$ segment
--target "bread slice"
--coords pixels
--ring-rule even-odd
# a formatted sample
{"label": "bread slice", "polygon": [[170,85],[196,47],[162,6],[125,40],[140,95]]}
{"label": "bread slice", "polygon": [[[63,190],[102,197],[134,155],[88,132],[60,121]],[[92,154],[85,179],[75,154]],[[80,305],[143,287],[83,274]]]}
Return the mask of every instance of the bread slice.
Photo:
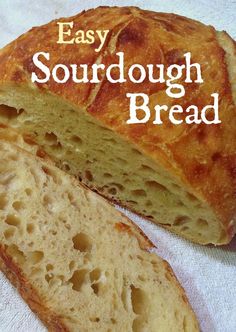
{"label": "bread slice", "polygon": [[[23,298],[51,331],[100,332],[131,331],[136,332],[199,331],[197,321],[183,290],[176,279],[169,265],[150,251],[152,245],[136,226],[100,196],[83,187],[72,177],[59,170],[51,163],[32,155],[36,147],[28,145],[10,131],[3,141],[3,131],[0,135],[0,260],[1,269],[18,289]],[[30,152],[22,149],[22,143]]]}
{"label": "bread slice", "polygon": [[[143,216],[192,241],[203,244],[213,243],[220,244],[228,243],[235,233],[236,202],[235,198],[236,182],[236,113],[235,102],[236,98],[235,81],[236,51],[235,42],[224,32],[218,33],[214,28],[178,15],[151,12],[132,7],[100,7],[60,21],[74,22],[75,28],[95,30],[108,29],[109,33],[106,44],[100,53],[96,53],[93,45],[64,45],[56,44],[58,36],[57,20],[41,27],[34,28],[4,48],[0,52],[0,122],[16,127],[24,134],[37,142],[56,162],[59,167],[76,176],[85,184],[110,200],[115,201]],[[145,67],[148,63],[169,65],[173,63],[181,63],[184,53],[191,52],[193,62],[198,62],[201,66],[204,83],[187,85],[185,97],[177,101],[184,109],[186,105],[195,104],[200,108],[211,103],[211,93],[219,92],[221,125],[172,125],[167,119],[161,126],[153,125],[151,121],[145,124],[128,125],[129,111],[129,102],[126,92],[143,92],[149,95],[151,106],[165,104],[169,106],[177,102],[166,95],[164,88],[146,81],[142,84],[125,83],[120,85],[109,83],[104,75],[101,84],[77,84],[70,81],[59,85],[52,78],[48,83],[35,85],[31,81],[31,73],[36,70],[32,60],[33,55],[39,51],[49,52],[51,69],[58,63],[72,64],[116,63],[117,59],[115,55],[118,51],[125,51],[125,70],[134,63],[140,63]]]}

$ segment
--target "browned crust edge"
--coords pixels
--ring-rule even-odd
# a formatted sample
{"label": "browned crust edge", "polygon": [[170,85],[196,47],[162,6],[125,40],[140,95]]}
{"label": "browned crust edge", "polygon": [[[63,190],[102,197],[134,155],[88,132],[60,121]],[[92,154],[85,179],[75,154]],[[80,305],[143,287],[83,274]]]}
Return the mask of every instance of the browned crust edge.
{"label": "browned crust edge", "polygon": [[56,332],[69,332],[69,330],[64,323],[61,317],[52,311],[46,304],[42,298],[30,283],[24,275],[22,271],[19,267],[7,253],[7,248],[3,245],[0,244],[0,269],[5,275],[8,279],[18,291],[21,296],[26,302],[30,308],[40,319],[45,325],[49,331]]}

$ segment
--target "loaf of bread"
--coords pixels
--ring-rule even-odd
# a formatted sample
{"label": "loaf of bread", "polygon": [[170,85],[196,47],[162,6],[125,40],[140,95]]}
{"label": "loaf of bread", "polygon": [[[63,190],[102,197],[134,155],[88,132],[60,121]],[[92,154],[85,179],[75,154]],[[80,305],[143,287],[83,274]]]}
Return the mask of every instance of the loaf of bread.
{"label": "loaf of bread", "polygon": [[199,331],[197,321],[183,290],[176,279],[169,265],[155,254],[149,252],[153,246],[135,225],[103,198],[88,189],[81,186],[75,178],[65,173],[46,160],[33,155],[32,152],[42,155],[34,146],[29,146],[15,134],[9,133],[5,136],[0,132],[0,262],[1,269],[18,289],[21,295],[51,331],[98,332],[134,331],[133,332]]}
{"label": "loaf of bread", "polygon": [[[57,20],[41,27],[34,28],[11,43],[0,51],[0,122],[18,128],[25,136],[41,145],[57,164],[61,168],[80,179],[84,184],[112,201],[117,202],[156,223],[192,241],[203,244],[213,243],[218,245],[228,243],[235,233],[236,198],[236,103],[236,48],[234,40],[225,32],[218,32],[212,27],[178,15],[152,12],[132,7],[101,7],[83,12],[73,17]],[[174,101],[166,95],[162,87],[145,80],[142,84],[135,84],[129,81],[122,84],[110,83],[104,75],[100,84],[87,83],[77,84],[70,80],[63,84],[56,83],[53,77],[45,84],[32,84],[31,79],[32,71],[38,71],[32,60],[34,54],[41,51],[50,53],[50,59],[47,63],[52,68],[57,64],[85,64],[102,63],[108,65],[116,62],[116,52],[123,51],[125,55],[125,70],[135,62],[142,65],[162,63],[167,66],[173,64],[182,64],[184,53],[191,52],[192,61],[200,64],[204,83],[186,85],[186,96],[177,101],[182,107],[193,104],[200,108],[211,103],[211,93],[219,93],[220,124],[215,125],[182,123],[176,126],[168,121],[158,126],[149,121],[145,124],[126,124],[129,117],[129,100],[125,93],[136,92],[146,93],[152,105],[161,104],[172,105]],[[58,22],[73,22],[74,26],[73,30],[110,30],[105,44],[100,52],[94,52],[99,43],[82,45],[58,44]]]}

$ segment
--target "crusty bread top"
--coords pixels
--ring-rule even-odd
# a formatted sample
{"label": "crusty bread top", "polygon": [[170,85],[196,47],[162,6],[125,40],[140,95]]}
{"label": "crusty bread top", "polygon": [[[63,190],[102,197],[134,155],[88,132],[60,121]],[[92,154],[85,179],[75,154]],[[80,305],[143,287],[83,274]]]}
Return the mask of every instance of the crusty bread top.
{"label": "crusty bread top", "polygon": [[220,96],[220,125],[195,125],[183,124],[176,126],[167,121],[161,127],[150,123],[127,126],[126,121],[129,117],[129,101],[126,97],[126,92],[144,92],[149,94],[152,106],[159,104],[173,105],[173,100],[165,95],[165,91],[156,85],[146,81],[140,84],[126,83],[120,84],[112,84],[104,78],[100,85],[67,83],[58,85],[52,78],[47,84],[39,85],[40,91],[47,91],[67,100],[79,108],[85,108],[104,125],[121,134],[125,139],[134,143],[138,149],[164,165],[175,176],[191,187],[195,194],[210,204],[220,217],[229,233],[233,233],[233,222],[236,212],[236,201],[235,197],[236,185],[236,110],[232,90],[235,85],[235,75],[229,75],[235,68],[236,49],[235,42],[226,34],[220,36],[214,28],[184,17],[172,14],[150,12],[133,7],[98,7],[81,13],[73,17],[59,20],[74,22],[74,29],[110,29],[106,45],[99,54],[94,51],[97,45],[60,45],[56,43],[58,36],[57,20],[43,26],[34,28],[4,48],[0,53],[0,85],[27,83],[28,87],[32,86],[31,73],[36,69],[32,61],[33,54],[42,50],[50,53],[50,63],[52,67],[59,63],[84,63],[91,64],[97,61],[108,65],[115,62],[115,52],[125,51],[126,68],[133,63],[148,64],[162,63],[166,65],[182,62],[184,53],[190,51],[192,56],[192,61],[200,63],[204,84],[186,84],[186,95],[177,102],[184,107],[193,104],[200,108],[211,103],[211,94],[217,92]]}

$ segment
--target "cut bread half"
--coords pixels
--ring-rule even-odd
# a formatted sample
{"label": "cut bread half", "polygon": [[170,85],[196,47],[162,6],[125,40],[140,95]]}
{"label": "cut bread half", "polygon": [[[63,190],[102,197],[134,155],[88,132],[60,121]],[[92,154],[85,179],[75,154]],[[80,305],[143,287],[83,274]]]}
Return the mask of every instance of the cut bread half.
{"label": "cut bread half", "polygon": [[168,264],[150,251],[152,245],[135,225],[100,196],[81,186],[77,180],[58,169],[51,163],[33,155],[36,151],[34,146],[29,146],[19,137],[9,130],[5,136],[0,130],[0,265],[2,270],[17,288],[30,307],[48,327],[49,331],[100,332],[130,331],[134,332],[199,331],[197,321],[182,289]]}
{"label": "cut bread half", "polygon": [[[235,42],[224,32],[218,33],[214,28],[178,15],[151,12],[132,7],[101,7],[60,21],[73,21],[76,27],[83,29],[109,29],[109,34],[105,45],[100,53],[96,53],[93,45],[87,44],[79,47],[71,45],[56,45],[58,28],[57,21],[35,28],[17,39],[0,51],[0,122],[15,127],[27,137],[41,145],[59,167],[80,179],[84,184],[112,201],[117,202],[156,223],[192,241],[203,244],[213,243],[218,245],[228,243],[235,234],[236,206],[235,192],[236,188],[236,132],[235,83],[236,51]],[[217,92],[220,97],[220,125],[173,125],[164,119],[163,125],[153,125],[151,121],[145,124],[128,125],[129,113],[129,101],[125,93],[132,92],[142,92],[148,94],[151,108],[156,104],[173,105],[176,101],[168,97],[164,91],[165,87],[146,82],[139,84],[126,83],[122,84],[110,84],[104,75],[100,84],[76,84],[71,81],[60,85],[51,78],[47,83],[35,85],[31,83],[31,73],[38,70],[32,62],[32,58],[35,53],[42,50],[50,54],[50,65],[52,69],[57,63],[78,64],[104,63],[108,65],[116,62],[116,53],[124,50],[126,62],[124,71],[135,62],[142,65],[162,63],[167,66],[176,63],[182,63],[184,53],[191,52],[192,61],[200,64],[204,83],[186,85],[186,96],[177,101],[182,107],[193,104],[200,108],[211,103],[211,94]]]}

